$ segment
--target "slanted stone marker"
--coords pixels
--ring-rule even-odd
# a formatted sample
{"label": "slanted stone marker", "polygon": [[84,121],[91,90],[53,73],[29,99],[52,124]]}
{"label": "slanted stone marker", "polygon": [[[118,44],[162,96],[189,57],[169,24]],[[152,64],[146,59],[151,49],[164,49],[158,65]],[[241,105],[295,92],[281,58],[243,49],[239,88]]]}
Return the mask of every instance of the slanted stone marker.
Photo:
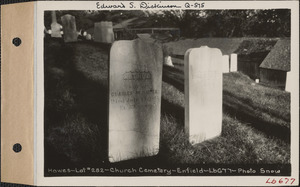
{"label": "slanted stone marker", "polygon": [[113,44],[110,52],[109,83],[109,161],[114,162],[136,158],[155,155],[159,152],[160,117],[161,92],[162,80],[162,73],[163,57],[161,45],[145,40],[137,39],[132,41],[118,41]]}
{"label": "slanted stone marker", "polygon": [[215,48],[210,48],[206,46],[201,46],[203,47],[190,49],[186,53],[184,59],[185,89],[185,132],[189,138],[190,143],[193,144],[199,143],[218,136],[221,134],[222,126],[222,67],[220,64],[222,61],[222,54],[220,50]]}
{"label": "slanted stone marker", "polygon": [[76,27],[75,17],[71,15],[68,14],[63,16],[62,15],[61,19],[63,27],[64,41],[67,42],[76,42],[77,40],[78,35]]}
{"label": "slanted stone marker", "polygon": [[222,69],[223,73],[228,73],[229,71],[229,55],[223,55],[222,58],[222,63],[223,71]]}
{"label": "slanted stone marker", "polygon": [[164,65],[172,67],[174,67],[174,65],[173,65],[171,56],[168,56],[164,57]]}
{"label": "slanted stone marker", "polygon": [[94,31],[94,40],[95,42],[108,43],[112,43],[114,42],[114,38],[113,27],[112,22],[104,21],[96,23],[95,22]]}
{"label": "slanted stone marker", "polygon": [[237,54],[234,54],[234,53],[230,55],[230,72],[236,72],[237,70]]}
{"label": "slanted stone marker", "polygon": [[51,25],[51,37],[57,38],[61,38],[62,37],[61,32],[61,25],[57,23],[56,14],[56,12],[55,11],[51,11],[52,22]]}

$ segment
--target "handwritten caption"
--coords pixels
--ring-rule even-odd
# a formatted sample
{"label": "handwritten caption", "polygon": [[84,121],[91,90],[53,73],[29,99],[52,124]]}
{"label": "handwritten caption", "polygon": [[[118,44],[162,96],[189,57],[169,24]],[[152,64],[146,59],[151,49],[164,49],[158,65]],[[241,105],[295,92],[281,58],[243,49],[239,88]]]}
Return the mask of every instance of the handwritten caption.
{"label": "handwritten caption", "polygon": [[[262,168],[258,169],[260,170],[250,168],[244,169],[246,168],[239,168],[235,169],[229,168],[201,168],[183,167],[185,168],[180,167],[169,169],[171,168],[156,167],[158,168],[149,168],[137,167],[127,168],[107,167],[109,168],[101,167],[82,167],[84,168],[79,168],[69,169],[71,168],[63,169],[52,169],[48,168],[48,173],[55,174],[105,174],[109,175],[113,174],[132,175],[140,174],[153,175],[181,175],[192,174],[196,175],[207,174],[243,174],[247,175],[247,174],[251,175],[258,174],[258,175],[263,174],[281,174],[281,169],[274,170],[270,170]],[[266,183],[274,183],[275,178],[274,180],[269,179]]]}
{"label": "handwritten caption", "polygon": [[146,1],[134,2],[122,2],[114,1],[112,2],[96,2],[96,8],[99,9],[140,9],[144,10],[151,9],[201,9],[205,7],[205,2],[197,2],[199,1],[193,2],[175,3],[159,2],[150,2]]}

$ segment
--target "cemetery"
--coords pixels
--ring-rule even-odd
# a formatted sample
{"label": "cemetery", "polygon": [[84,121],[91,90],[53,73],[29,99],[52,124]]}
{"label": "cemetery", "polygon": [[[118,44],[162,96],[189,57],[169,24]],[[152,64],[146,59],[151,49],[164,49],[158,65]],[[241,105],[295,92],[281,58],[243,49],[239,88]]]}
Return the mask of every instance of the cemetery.
{"label": "cemetery", "polygon": [[[45,176],[52,176],[47,172],[47,168],[98,166],[135,166],[191,164],[271,164],[284,165],[290,162],[290,88],[286,88],[290,67],[290,39],[259,37],[239,37],[225,38],[211,37],[191,39],[186,38],[164,39],[170,34],[154,33],[156,29],[150,29],[150,33],[145,33],[143,29],[132,28],[134,35],[120,34],[120,29],[115,32],[114,27],[117,23],[106,20],[95,20],[92,24],[94,29],[84,29],[77,25],[78,17],[72,15],[72,11],[61,14],[60,20],[53,10],[49,12],[51,23],[45,25],[44,52],[44,68],[45,100],[44,104],[45,154]],[[280,82],[281,87],[271,85],[272,81],[276,83]],[[284,72],[276,77],[277,71]],[[283,45],[285,50],[280,53],[279,52]],[[261,79],[260,83],[254,80]],[[279,79],[274,81],[274,77]]]}

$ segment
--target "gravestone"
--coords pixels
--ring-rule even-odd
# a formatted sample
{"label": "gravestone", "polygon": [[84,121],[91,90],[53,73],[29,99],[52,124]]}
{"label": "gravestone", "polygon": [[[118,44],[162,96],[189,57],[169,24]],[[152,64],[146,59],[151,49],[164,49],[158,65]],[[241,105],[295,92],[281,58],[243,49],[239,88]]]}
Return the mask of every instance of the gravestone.
{"label": "gravestone", "polygon": [[229,55],[223,55],[222,58],[222,65],[223,69],[222,72],[224,73],[228,73],[229,71]]}
{"label": "gravestone", "polygon": [[117,41],[112,45],[110,54],[109,97],[109,161],[114,162],[136,158],[155,155],[158,153],[159,147],[160,121],[161,88],[162,84],[162,73],[163,57],[161,45],[145,40],[138,39],[131,41]]}
{"label": "gravestone", "polygon": [[222,67],[219,62],[222,62],[222,54],[220,50],[215,48],[210,48],[206,46],[201,46],[203,47],[190,49],[186,53],[184,59],[185,89],[185,132],[188,137],[191,144],[196,144],[218,136],[221,134],[222,126]]}
{"label": "gravestone", "polygon": [[292,88],[292,85],[291,72],[286,72],[286,80],[285,91],[290,92],[291,92]]}
{"label": "gravestone", "polygon": [[92,40],[92,38],[91,34],[87,34],[86,36],[86,40]]}
{"label": "gravestone", "polygon": [[61,38],[62,37],[61,32],[61,25],[57,23],[56,14],[56,12],[55,11],[51,11],[52,22],[51,25],[51,37],[57,38]]}
{"label": "gravestone", "polygon": [[95,22],[94,31],[94,41],[104,43],[112,43],[114,42],[114,38],[113,27],[112,22],[104,21],[96,23]]}
{"label": "gravestone", "polygon": [[63,16],[62,15],[61,19],[63,27],[64,41],[67,42],[76,42],[77,40],[78,35],[76,27],[75,17],[71,15],[68,14]]}
{"label": "gravestone", "polygon": [[138,38],[145,39],[150,39],[151,38],[151,34],[145,33],[141,34],[137,34]]}
{"label": "gravestone", "polygon": [[166,56],[164,59],[164,65],[172,67],[174,67],[174,65],[173,65],[171,56]]}
{"label": "gravestone", "polygon": [[230,55],[230,72],[236,72],[237,70],[237,54],[234,54],[234,53]]}

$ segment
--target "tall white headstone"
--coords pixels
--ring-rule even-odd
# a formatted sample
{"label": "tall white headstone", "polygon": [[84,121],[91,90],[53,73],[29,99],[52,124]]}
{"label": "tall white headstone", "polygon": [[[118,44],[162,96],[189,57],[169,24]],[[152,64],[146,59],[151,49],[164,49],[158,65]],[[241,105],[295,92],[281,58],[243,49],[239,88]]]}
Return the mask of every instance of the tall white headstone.
{"label": "tall white headstone", "polygon": [[285,91],[290,92],[291,92],[292,88],[291,90],[292,86],[291,72],[287,72],[286,75],[286,80]]}
{"label": "tall white headstone", "polygon": [[52,20],[51,27],[51,37],[57,38],[61,38],[62,37],[61,32],[61,25],[57,23],[56,13],[55,11],[51,11],[51,16]]}
{"label": "tall white headstone", "polygon": [[222,69],[223,73],[228,73],[229,71],[229,55],[223,55],[222,58],[222,63],[223,71]]}
{"label": "tall white headstone", "polygon": [[236,72],[237,70],[237,54],[234,54],[234,53],[230,55],[230,72]]}
{"label": "tall white headstone", "polygon": [[210,48],[206,46],[202,46],[204,47],[189,49],[186,53],[184,58],[185,94],[185,132],[189,138],[190,143],[195,144],[218,136],[221,134],[222,126],[222,66],[220,66],[220,62],[222,62],[222,54],[220,50],[215,48]]}
{"label": "tall white headstone", "polygon": [[163,57],[161,46],[156,43],[139,39],[131,41],[118,41],[113,44],[111,48],[110,58],[109,93],[109,162],[116,162],[136,158],[155,155],[159,152],[160,119],[162,75]]}

